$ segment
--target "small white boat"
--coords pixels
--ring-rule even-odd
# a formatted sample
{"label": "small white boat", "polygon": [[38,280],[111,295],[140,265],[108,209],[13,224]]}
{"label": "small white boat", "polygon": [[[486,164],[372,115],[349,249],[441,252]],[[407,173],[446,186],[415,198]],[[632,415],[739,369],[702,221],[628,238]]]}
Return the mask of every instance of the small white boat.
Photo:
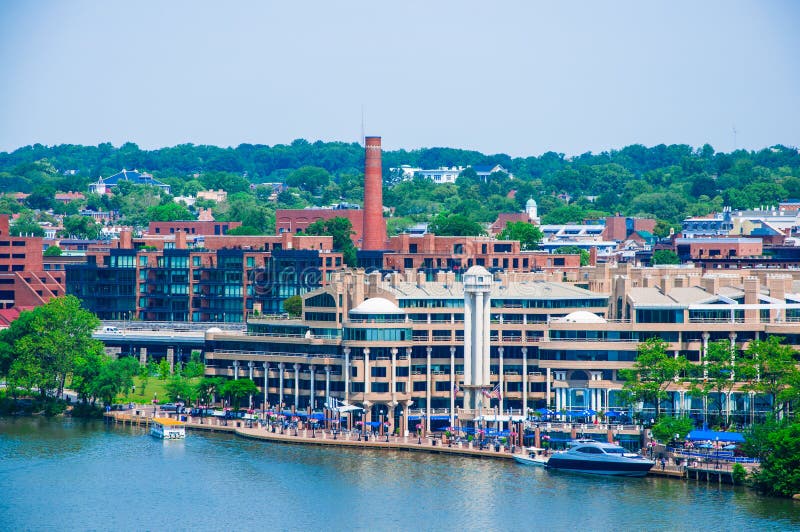
{"label": "small white boat", "polygon": [[525,449],[525,454],[519,455],[513,455],[514,460],[521,464],[542,467],[546,466],[549,458],[544,454],[546,449],[535,447],[529,447]]}
{"label": "small white boat", "polygon": [[185,439],[186,436],[184,423],[170,418],[153,418],[150,431],[151,435],[166,440],[172,440]]}

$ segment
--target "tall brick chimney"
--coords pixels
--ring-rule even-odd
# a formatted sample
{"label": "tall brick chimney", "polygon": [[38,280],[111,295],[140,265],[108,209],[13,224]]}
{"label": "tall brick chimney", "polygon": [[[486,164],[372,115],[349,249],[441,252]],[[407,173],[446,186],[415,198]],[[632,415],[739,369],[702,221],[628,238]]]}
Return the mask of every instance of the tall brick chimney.
{"label": "tall brick chimney", "polygon": [[363,237],[361,249],[366,250],[380,250],[385,248],[387,238],[385,221],[383,217],[381,148],[381,137],[365,137],[365,175],[364,198],[363,227]]}

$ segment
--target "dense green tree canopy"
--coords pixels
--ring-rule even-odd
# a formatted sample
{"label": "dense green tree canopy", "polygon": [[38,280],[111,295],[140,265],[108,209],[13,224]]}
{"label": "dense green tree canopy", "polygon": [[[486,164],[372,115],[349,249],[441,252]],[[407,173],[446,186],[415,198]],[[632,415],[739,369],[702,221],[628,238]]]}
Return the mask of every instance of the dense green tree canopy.
{"label": "dense green tree canopy", "polygon": [[543,235],[539,227],[527,222],[509,222],[506,226],[497,236],[498,239],[507,240],[519,240],[522,250],[536,250],[543,237]]}
{"label": "dense green tree canopy", "polygon": [[487,233],[480,224],[471,220],[466,216],[462,214],[448,214],[441,213],[433,219],[428,228],[429,232],[442,236],[479,236],[484,235]]}
{"label": "dense green tree canopy", "polygon": [[[535,197],[544,223],[578,222],[612,214],[656,216],[664,224],[678,224],[685,216],[705,214],[726,205],[739,208],[773,205],[778,201],[800,196],[800,153],[795,149],[777,145],[756,151],[717,152],[708,144],[696,149],[686,145],[628,146],[618,150],[567,157],[552,151],[538,156],[518,157],[448,148],[384,151],[384,199],[395,215],[413,222],[430,221],[437,213],[459,214],[476,223],[492,223],[500,211],[521,211],[527,198]],[[117,148],[108,143],[92,146],[27,146],[10,153],[0,153],[0,192],[31,192],[27,206],[0,201],[0,213],[52,206],[50,191],[86,190],[88,183],[126,168],[139,168],[172,185],[174,194],[195,194],[200,188],[225,189],[231,195],[247,195],[248,201],[232,200],[223,205],[210,205],[217,219],[231,220],[256,211],[245,224],[270,232],[274,230],[274,208],[300,208],[344,201],[358,204],[363,201],[363,147],[355,143],[298,141],[272,146],[245,144],[232,148],[188,144],[148,151],[129,142]],[[95,208],[120,209],[126,221],[141,225],[147,224],[147,208],[162,204],[162,193],[137,191],[133,185],[120,185],[113,197],[89,197],[82,203]],[[404,165],[423,168],[500,164],[514,176],[499,172],[484,180],[468,167],[454,184],[439,185],[421,179],[401,180],[399,172],[389,170]],[[252,185],[278,182],[290,185],[289,191],[281,194],[277,205],[268,205],[270,185],[250,190]],[[58,211],[77,212],[74,206],[58,207]]]}
{"label": "dense green tree canopy", "polygon": [[353,234],[352,225],[349,219],[342,217],[336,217],[326,220],[318,220],[309,225],[306,229],[304,233],[308,235],[327,235],[333,237],[333,249],[343,252],[343,258],[345,263],[353,267],[357,264],[356,249],[350,236]]}
{"label": "dense green tree canopy", "polygon": [[82,309],[78,299],[73,296],[64,296],[51,299],[47,304],[22,313],[18,319],[12,322],[9,328],[0,332],[0,351],[6,359],[0,366],[6,373],[10,385],[19,387],[29,393],[35,389],[43,396],[60,395],[65,385],[67,377],[72,373],[77,361],[85,357],[95,357],[102,353],[102,343],[92,338],[92,332],[100,323],[94,315]]}
{"label": "dense green tree canopy", "polygon": [[674,251],[665,249],[663,249],[654,251],[652,261],[652,265],[673,265],[680,264],[680,259]]}

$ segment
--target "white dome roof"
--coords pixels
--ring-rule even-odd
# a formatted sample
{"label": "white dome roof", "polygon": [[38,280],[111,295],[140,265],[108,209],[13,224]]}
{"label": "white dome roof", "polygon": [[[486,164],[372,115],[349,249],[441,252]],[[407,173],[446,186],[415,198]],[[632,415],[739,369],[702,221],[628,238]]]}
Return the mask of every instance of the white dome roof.
{"label": "white dome roof", "polygon": [[537,205],[536,201],[532,198],[530,198],[526,203],[526,207],[536,206]]}
{"label": "white dome roof", "polygon": [[569,314],[563,318],[563,322],[578,323],[607,323],[606,319],[602,317],[587,311],[577,311]]}
{"label": "white dome roof", "polygon": [[478,265],[474,265],[467,270],[463,275],[482,275],[491,276],[490,272],[482,266]]}
{"label": "white dome roof", "polygon": [[350,310],[350,313],[361,314],[403,314],[404,312],[394,303],[384,298],[376,297],[367,299],[356,307]]}

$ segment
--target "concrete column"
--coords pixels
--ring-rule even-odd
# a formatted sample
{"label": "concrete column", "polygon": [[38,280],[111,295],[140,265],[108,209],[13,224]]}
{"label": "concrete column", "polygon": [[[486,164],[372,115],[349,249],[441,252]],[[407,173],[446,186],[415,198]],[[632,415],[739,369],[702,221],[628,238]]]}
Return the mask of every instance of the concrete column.
{"label": "concrete column", "polygon": [[706,333],[702,333],[702,364],[704,368],[703,373],[703,377],[706,381],[708,377],[707,362],[708,348],[708,344],[710,337],[710,333],[704,332]]}
{"label": "concrete column", "polygon": [[498,401],[498,409],[500,413],[504,412],[504,401],[505,397],[504,378],[504,347],[500,346],[498,349],[499,360],[498,371],[499,382],[498,383],[500,391],[500,397]]}
{"label": "concrete column", "polygon": [[264,367],[264,402],[262,408],[265,409],[267,408],[267,400],[269,392],[269,362],[261,362]]}
{"label": "concrete column", "polygon": [[454,426],[455,410],[456,398],[455,385],[456,381],[455,366],[455,357],[456,347],[452,346],[450,348],[450,393],[451,397],[450,404],[450,427]]}
{"label": "concrete column", "polygon": [[367,346],[363,349],[364,361],[364,388],[365,400],[367,395],[371,393],[371,376],[370,371],[370,350]]}
{"label": "concrete column", "polygon": [[139,349],[139,361],[140,365],[146,366],[147,364],[147,347],[143,347]]}
{"label": "concrete column", "polygon": [[549,409],[552,403],[551,400],[551,368],[547,367],[546,370],[546,407]]}
{"label": "concrete column", "polygon": [[527,418],[528,402],[528,377],[527,354],[527,347],[521,347],[522,359],[522,405],[522,413],[525,418]]}
{"label": "concrete column", "polygon": [[315,394],[315,376],[316,370],[314,366],[310,364],[310,397],[309,406],[312,412],[314,410],[316,401]]}
{"label": "concrete column", "polygon": [[174,349],[172,348],[168,348],[167,350],[167,354],[166,356],[170,366],[170,374],[174,374],[175,359],[174,354]]}
{"label": "concrete column", "polygon": [[684,408],[685,392],[686,391],[680,390],[678,393],[678,399],[677,404],[676,413],[679,417],[682,413]]}
{"label": "concrete column", "polygon": [[330,392],[330,379],[331,367],[327,364],[324,369],[325,371],[325,398],[326,404],[329,404]]}
{"label": "concrete column", "polygon": [[[391,397],[393,402],[396,402],[396,373],[398,348],[391,348],[390,352],[391,354],[391,364],[390,387]],[[392,411],[391,415],[394,415],[394,412]]]}
{"label": "concrete column", "polygon": [[283,409],[284,399],[284,383],[285,363],[281,362],[278,364],[279,370],[279,409]]}
{"label": "concrete column", "polygon": [[234,380],[238,380],[239,370],[239,366],[240,364],[238,360],[234,360],[233,362],[233,366]]}
{"label": "concrete column", "polygon": [[412,384],[412,374],[411,370],[412,352],[412,348],[408,347],[406,350],[406,354],[409,366],[409,370],[407,373],[407,377],[406,390],[408,394],[411,394],[413,389]]}
{"label": "concrete column", "polygon": [[431,385],[432,387],[431,364],[432,348],[427,346],[426,351],[426,424],[426,431],[430,431],[431,403]]}
{"label": "concrete column", "polygon": [[350,351],[351,351],[349,347],[345,347],[343,350],[345,357],[344,375],[345,379],[345,390],[344,401],[349,404],[350,380]]}
{"label": "concrete column", "polygon": [[483,341],[485,346],[483,351],[484,361],[484,373],[487,386],[490,382],[490,348],[491,342],[490,338],[491,334],[491,329],[490,316],[491,312],[490,303],[491,299],[490,292],[486,292],[482,300],[483,310]]}
{"label": "concrete column", "polygon": [[296,412],[299,408],[299,401],[300,393],[299,389],[300,373],[299,375],[300,369],[300,364],[296,363],[293,365],[295,382],[294,391],[294,404]]}
{"label": "concrete column", "polygon": [[[249,378],[252,382],[253,378],[253,374],[255,363],[252,361],[248,361]],[[253,407],[253,397],[251,393],[249,396],[249,408],[252,409]]]}

